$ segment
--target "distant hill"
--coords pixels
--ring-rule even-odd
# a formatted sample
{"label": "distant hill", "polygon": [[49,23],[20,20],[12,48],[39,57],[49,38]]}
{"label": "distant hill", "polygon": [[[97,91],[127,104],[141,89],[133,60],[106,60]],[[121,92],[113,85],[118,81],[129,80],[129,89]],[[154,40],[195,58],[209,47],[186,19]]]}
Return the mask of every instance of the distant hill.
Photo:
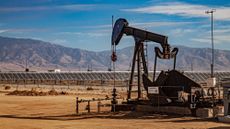
{"label": "distant hill", "polygon": [[[110,50],[106,51],[98,52],[89,51],[75,48],[70,48],[38,40],[28,39],[9,38],[5,37],[0,37],[0,70],[4,71],[7,70],[24,70],[26,65],[26,60],[30,70],[45,70],[57,68],[64,70],[86,70],[92,67],[93,70],[107,70],[110,65]],[[178,46],[179,48],[179,52],[177,60],[177,68],[183,70],[192,70],[206,71],[210,69],[211,49],[207,48],[191,48],[182,46]],[[133,47],[127,47],[117,51],[118,60],[116,63],[116,70],[129,70],[131,62],[133,51]],[[215,50],[215,70],[230,70],[230,51],[224,50]],[[154,59],[154,45],[148,45],[148,61],[150,70],[152,70]],[[163,69],[168,69],[172,68],[172,61],[164,61],[160,60],[158,64],[158,70]]]}

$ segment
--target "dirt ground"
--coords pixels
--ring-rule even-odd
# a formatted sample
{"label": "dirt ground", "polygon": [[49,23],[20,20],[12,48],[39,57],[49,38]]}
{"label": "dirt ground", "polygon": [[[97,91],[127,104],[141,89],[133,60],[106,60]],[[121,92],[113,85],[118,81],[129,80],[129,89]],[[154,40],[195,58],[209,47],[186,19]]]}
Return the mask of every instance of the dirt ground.
{"label": "dirt ground", "polygon": [[[5,92],[0,92],[0,128],[3,129],[204,129],[208,128],[213,129],[230,129],[230,124],[218,122],[214,120],[207,119],[203,119],[192,117],[177,116],[169,115],[155,114],[132,112],[102,113],[95,113],[80,115],[76,115],[75,111],[75,107],[76,95],[81,99],[98,98],[104,98],[105,94],[106,93],[100,94],[94,92],[83,94],[81,91],[81,94],[77,94],[54,96],[7,96]],[[86,112],[84,109],[85,104],[81,106],[80,112]],[[5,91],[2,88],[1,91]],[[97,104],[91,104],[94,106]],[[105,111],[108,109],[102,109]]]}

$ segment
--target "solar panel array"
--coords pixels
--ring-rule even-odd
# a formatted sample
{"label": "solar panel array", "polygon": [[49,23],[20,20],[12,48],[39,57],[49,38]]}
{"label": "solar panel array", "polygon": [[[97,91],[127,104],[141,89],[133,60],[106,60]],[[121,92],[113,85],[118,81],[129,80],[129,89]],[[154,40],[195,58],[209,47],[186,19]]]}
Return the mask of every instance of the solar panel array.
{"label": "solar panel array", "polygon": [[[208,72],[184,72],[184,75],[188,77],[196,82],[202,82],[208,79],[209,77],[210,79],[211,74]],[[214,76],[218,79],[216,80],[220,80],[219,81],[225,78],[229,78],[230,76],[230,72],[215,72]]]}
{"label": "solar panel array", "polygon": [[[114,73],[110,72],[72,72],[62,72],[58,73],[44,72],[38,72],[40,73],[34,72],[0,72],[0,80],[4,81],[5,80],[112,80],[114,77]],[[115,79],[118,80],[124,80],[128,78],[129,77],[129,73],[127,72],[116,72],[115,75]]]}
{"label": "solar panel array", "polygon": [[[114,73],[112,72],[101,72],[97,71],[99,72],[61,72],[57,73],[47,72],[0,72],[0,79],[1,81],[10,80],[113,80],[114,78]],[[206,72],[184,72],[184,75],[197,82],[201,82],[206,80],[206,79],[210,77],[210,73]],[[128,72],[116,72],[115,75],[115,79],[118,80],[128,80],[130,75],[130,73]],[[220,80],[224,78],[230,78],[230,72],[216,72],[215,74],[215,78],[216,76],[218,80]],[[152,73],[149,74],[152,75]]]}

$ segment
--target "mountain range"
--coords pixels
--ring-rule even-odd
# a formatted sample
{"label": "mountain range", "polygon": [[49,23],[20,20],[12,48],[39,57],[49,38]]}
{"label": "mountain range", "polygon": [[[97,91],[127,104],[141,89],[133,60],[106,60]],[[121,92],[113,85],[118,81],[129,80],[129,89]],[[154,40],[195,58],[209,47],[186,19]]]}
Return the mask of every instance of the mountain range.
{"label": "mountain range", "polygon": [[[76,48],[71,48],[38,40],[17,38],[1,37],[0,35],[0,71],[23,71],[26,67],[33,71],[44,71],[57,68],[65,71],[68,70],[74,71],[83,70],[102,70],[107,71],[111,66],[111,61],[110,57],[111,53],[111,50],[98,52],[84,50]],[[183,70],[206,71],[210,71],[211,49],[209,48],[193,48],[182,46],[172,46],[179,48],[179,52],[177,58],[177,69]],[[132,46],[117,50],[117,55],[118,59],[116,63],[116,70],[130,70],[130,66],[132,58],[134,46],[133,48]],[[215,50],[214,53],[215,64],[214,69],[220,71],[230,71],[230,51],[226,50]],[[147,50],[148,66],[151,71],[153,68],[155,54],[154,56],[154,47],[157,45],[149,44],[148,43]],[[164,69],[171,69],[173,66],[173,60],[159,60],[157,67],[158,70]]]}

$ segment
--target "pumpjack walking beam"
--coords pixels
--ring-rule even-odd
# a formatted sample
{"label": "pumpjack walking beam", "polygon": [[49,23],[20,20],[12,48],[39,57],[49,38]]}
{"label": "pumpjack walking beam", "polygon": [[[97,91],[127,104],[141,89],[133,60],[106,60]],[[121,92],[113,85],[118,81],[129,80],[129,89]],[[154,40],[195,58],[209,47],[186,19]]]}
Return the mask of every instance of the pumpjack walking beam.
{"label": "pumpjack walking beam", "polygon": [[[123,34],[125,34],[128,36],[133,36],[135,40],[135,46],[132,64],[131,77],[130,75],[129,85],[129,89],[127,99],[130,99],[131,97],[131,91],[132,89],[134,72],[136,59],[137,57],[138,69],[137,67],[138,75],[138,100],[141,96],[140,85],[141,85],[140,80],[141,76],[140,65],[140,58],[142,61],[142,63],[145,76],[146,75],[148,75],[148,71],[144,54],[143,43],[145,41],[152,41],[160,44],[162,48],[162,53],[158,47],[156,47],[157,51],[155,51],[155,52],[157,56],[158,57],[162,59],[171,59],[171,58],[176,56],[178,49],[175,49],[175,47],[171,53],[170,49],[170,45],[168,43],[168,37],[166,36],[150,32],[136,28],[128,26],[128,23],[126,19],[119,18],[115,23],[112,34],[112,45],[116,46],[117,45],[119,44],[121,37],[122,39]],[[156,58],[155,60],[155,64],[156,64]],[[154,74],[155,76],[155,72],[154,70]],[[157,66],[154,66],[154,67],[155,68]],[[141,55],[141,59],[140,57]]]}

